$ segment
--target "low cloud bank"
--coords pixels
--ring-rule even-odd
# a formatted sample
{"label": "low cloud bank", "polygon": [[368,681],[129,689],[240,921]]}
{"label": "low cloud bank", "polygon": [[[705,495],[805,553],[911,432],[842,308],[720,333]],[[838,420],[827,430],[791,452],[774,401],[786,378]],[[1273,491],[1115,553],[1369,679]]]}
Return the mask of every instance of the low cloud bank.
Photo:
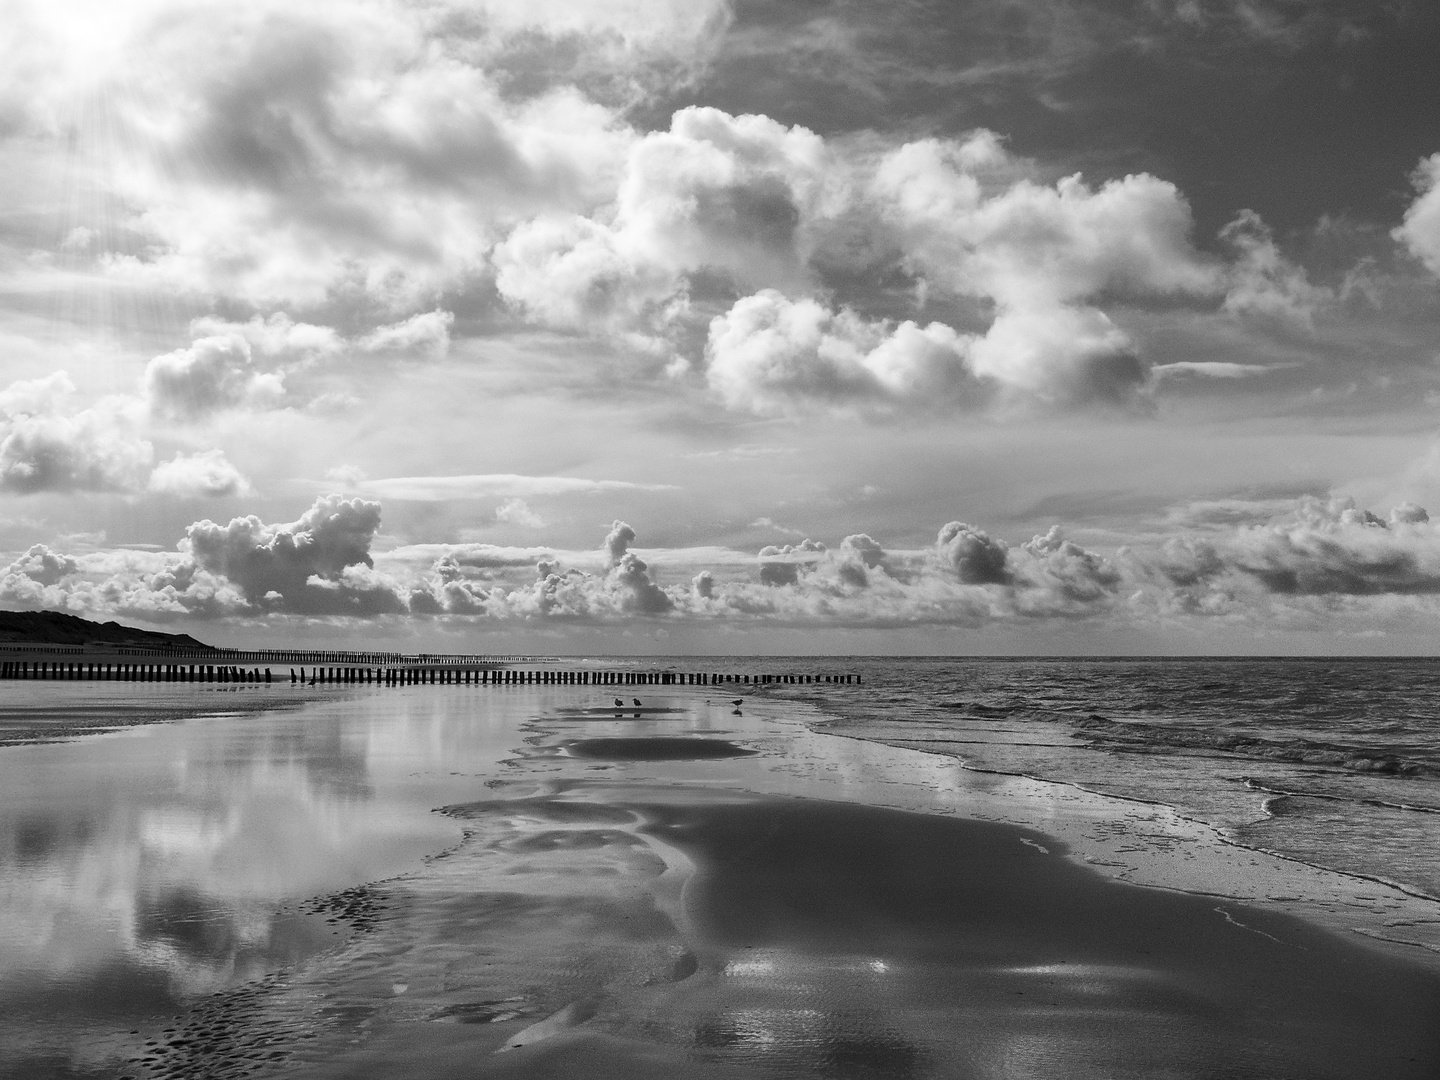
{"label": "low cloud bank", "polygon": [[1440,596],[1440,531],[1421,507],[1403,503],[1383,518],[1342,499],[1236,506],[1206,503],[1170,516],[1193,525],[1159,543],[1102,554],[1068,539],[1059,525],[1016,545],[957,519],[940,526],[933,543],[917,549],[888,549],[868,534],[851,534],[832,547],[811,539],[763,548],[753,556],[708,547],[639,553],[633,527],[617,520],[592,553],[479,545],[433,545],[373,554],[382,508],[377,501],[327,494],[292,523],[266,523],[254,515],[194,523],[171,552],[112,551],[69,554],[36,544],[0,572],[0,603],[148,619],[289,617],[370,619],[384,616],[606,624],[638,620],[829,627],[968,626],[1036,620],[1115,620],[1131,624],[1157,618],[1266,618],[1278,611],[1321,614],[1336,604],[1397,597],[1420,602]]}

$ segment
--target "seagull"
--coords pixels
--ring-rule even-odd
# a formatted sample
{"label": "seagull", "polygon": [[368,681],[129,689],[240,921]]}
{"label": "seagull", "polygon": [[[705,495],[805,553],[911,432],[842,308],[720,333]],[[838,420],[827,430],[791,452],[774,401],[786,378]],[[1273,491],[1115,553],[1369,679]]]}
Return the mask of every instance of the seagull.
{"label": "seagull", "polygon": [[632,699],[634,707],[642,707],[642,702],[637,697]]}
{"label": "seagull", "polygon": [[730,703],[738,708],[743,704],[743,698],[741,699],[735,699]]}
{"label": "seagull", "polygon": [[614,700],[614,705],[618,708],[624,705],[623,699],[617,697]]}

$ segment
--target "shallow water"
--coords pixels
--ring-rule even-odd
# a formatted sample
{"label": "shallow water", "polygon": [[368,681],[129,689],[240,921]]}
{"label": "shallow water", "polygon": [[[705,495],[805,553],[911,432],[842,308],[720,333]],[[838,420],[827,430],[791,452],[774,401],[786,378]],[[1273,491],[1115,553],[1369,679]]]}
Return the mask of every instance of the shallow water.
{"label": "shallow water", "polygon": [[[1037,780],[966,772],[952,759],[809,732],[817,716],[788,703],[751,701],[739,715],[698,691],[648,694],[645,712],[615,712],[600,693],[573,687],[426,687],[331,694],[276,686],[245,701],[305,707],[265,713],[218,706],[189,687],[137,689],[157,710],[202,707],[214,715],[0,752],[0,1075],[53,1076],[234,1075],[263,1061],[311,1069],[381,1029],[392,1048],[416,1020],[496,1025],[496,1040],[520,1035],[571,1000],[556,989],[591,980],[617,1001],[652,977],[663,987],[687,969],[686,910],[680,898],[695,869],[682,849],[641,821],[643,805],[721,805],[736,792],[840,801],[1030,827],[1029,849],[1059,859],[1066,851],[1110,877],[1269,905],[1335,927],[1394,937],[1440,915],[1435,906],[1383,887],[1248,853],[1163,806],[1122,803]],[[761,957],[770,968],[717,969],[764,994],[791,992],[827,966],[783,948]],[[26,686],[37,698],[58,687],[80,712],[102,710],[109,687]],[[634,1033],[637,1006],[584,1023]],[[552,815],[570,805],[587,828],[557,828]],[[584,964],[556,928],[587,942]],[[620,912],[602,927],[595,912]]]}
{"label": "shallow water", "polygon": [[1230,840],[1331,868],[1383,879],[1440,898],[1440,661],[1428,659],[1244,658],[836,658],[822,661],[783,658],[752,662],[759,671],[804,665],[804,670],[861,672],[863,684],[766,687],[766,694],[809,701],[840,719],[826,728],[955,755],[975,767],[1050,779],[1120,796],[1162,803],[1219,828]]}

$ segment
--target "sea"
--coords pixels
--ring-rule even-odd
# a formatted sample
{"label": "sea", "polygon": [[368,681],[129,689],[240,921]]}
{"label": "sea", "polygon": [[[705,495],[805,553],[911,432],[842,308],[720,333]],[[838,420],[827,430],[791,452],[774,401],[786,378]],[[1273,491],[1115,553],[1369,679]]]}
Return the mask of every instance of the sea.
{"label": "sea", "polygon": [[954,756],[970,769],[1031,777],[1110,796],[1171,807],[1180,814],[1213,827],[1230,842],[1333,870],[1375,879],[1425,897],[1440,898],[1440,658],[1045,658],[860,657],[746,659],[755,669],[860,674],[859,684],[811,683],[764,688],[765,694],[808,701],[826,716],[819,729]]}

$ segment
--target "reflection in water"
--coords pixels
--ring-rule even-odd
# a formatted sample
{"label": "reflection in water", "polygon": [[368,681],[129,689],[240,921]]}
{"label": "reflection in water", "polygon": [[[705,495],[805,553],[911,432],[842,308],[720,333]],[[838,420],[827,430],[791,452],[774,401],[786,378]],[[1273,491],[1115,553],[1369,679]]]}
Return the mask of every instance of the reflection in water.
{"label": "reflection in water", "polygon": [[[513,744],[491,740],[493,726],[464,711],[436,712],[400,695],[319,702],[301,712],[247,713],[133,728],[70,742],[0,749],[0,1043],[30,1057],[71,1043],[84,1017],[112,1023],[138,1022],[200,996],[296,963],[335,942],[335,928],[296,907],[304,898],[402,872],[456,840],[456,828],[428,811],[476,784],[456,770],[494,770]],[[28,718],[47,710],[19,695],[43,698],[53,685],[12,686],[8,704]],[[136,687],[127,706],[138,715],[145,709],[135,698],[151,692],[156,713],[178,708],[170,687]],[[98,712],[103,704],[79,701],[75,708]],[[69,699],[87,688],[59,685]],[[48,1022],[60,1017],[68,1027],[56,1033]],[[12,1074],[0,1050],[0,1076]],[[97,699],[114,690],[90,686]]]}

